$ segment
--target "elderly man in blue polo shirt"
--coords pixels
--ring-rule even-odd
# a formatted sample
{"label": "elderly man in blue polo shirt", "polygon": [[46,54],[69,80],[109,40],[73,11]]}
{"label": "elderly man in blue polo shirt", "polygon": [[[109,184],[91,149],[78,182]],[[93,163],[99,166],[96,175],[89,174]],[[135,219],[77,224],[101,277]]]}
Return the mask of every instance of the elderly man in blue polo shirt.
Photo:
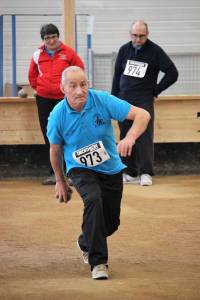
{"label": "elderly man in blue polo shirt", "polygon": [[[108,279],[108,256],[107,237],[112,234],[117,230],[120,223],[120,209],[123,187],[123,183],[122,172],[126,166],[122,162],[119,155],[123,157],[131,155],[132,148],[136,140],[145,130],[150,119],[149,113],[143,109],[135,107],[130,104],[111,95],[106,92],[89,89],[88,81],[85,72],[80,68],[76,66],[71,66],[64,70],[62,74],[61,89],[66,97],[54,108],[49,117],[47,133],[50,144],[50,158],[53,169],[55,173],[56,181],[55,191],[56,195],[60,202],[68,203],[69,199],[69,194],[70,188],[65,179],[65,175],[63,171],[63,151],[65,160],[67,167],[67,174],[72,179],[74,186],[82,198],[84,206],[83,216],[82,231],[77,241],[77,245],[82,252],[84,262],[90,265],[93,279]],[[116,120],[121,122],[126,119],[135,121],[124,139],[116,146],[112,124],[112,119]]]}

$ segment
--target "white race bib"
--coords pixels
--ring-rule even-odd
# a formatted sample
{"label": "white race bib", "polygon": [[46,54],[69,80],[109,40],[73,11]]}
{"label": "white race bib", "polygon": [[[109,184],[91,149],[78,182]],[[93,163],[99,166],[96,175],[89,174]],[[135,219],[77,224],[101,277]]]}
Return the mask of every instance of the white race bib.
{"label": "white race bib", "polygon": [[148,63],[141,62],[132,60],[127,60],[127,63],[123,74],[129,76],[143,78],[145,76],[148,65]]}
{"label": "white race bib", "polygon": [[82,165],[89,167],[93,167],[98,165],[101,164],[109,159],[110,159],[110,157],[105,148],[102,142],[103,141],[99,141],[95,143],[94,143],[77,150],[73,152],[73,157],[76,162]]}

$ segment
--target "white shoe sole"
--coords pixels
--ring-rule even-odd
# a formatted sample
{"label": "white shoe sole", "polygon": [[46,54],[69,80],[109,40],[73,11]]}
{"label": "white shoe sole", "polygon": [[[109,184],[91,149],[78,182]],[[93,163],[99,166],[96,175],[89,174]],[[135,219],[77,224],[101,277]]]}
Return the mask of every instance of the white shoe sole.
{"label": "white shoe sole", "polygon": [[141,180],[140,185],[143,186],[152,186],[152,182],[142,182]]}
{"label": "white shoe sole", "polygon": [[107,280],[108,278],[108,274],[105,274],[104,272],[100,272],[102,273],[95,276],[92,275],[92,278],[95,280]]}
{"label": "white shoe sole", "polygon": [[137,182],[133,182],[129,181],[123,182],[123,184],[133,184],[137,185],[141,183],[140,182],[139,179]]}

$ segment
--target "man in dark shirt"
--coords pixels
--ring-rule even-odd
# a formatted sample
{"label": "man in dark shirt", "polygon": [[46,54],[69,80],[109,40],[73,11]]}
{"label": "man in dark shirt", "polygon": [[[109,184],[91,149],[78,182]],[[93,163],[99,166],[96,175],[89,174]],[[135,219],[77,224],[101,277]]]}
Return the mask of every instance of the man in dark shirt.
{"label": "man in dark shirt", "polygon": [[[143,133],[134,146],[131,156],[124,158],[122,156],[122,160],[127,166],[126,173],[123,174],[123,179],[124,183],[135,183],[144,186],[152,185],[152,177],[154,174],[153,167],[154,153],[153,138],[154,116],[154,102],[159,94],[173,84],[178,79],[178,72],[174,64],[162,48],[148,39],[149,32],[147,24],[142,21],[138,21],[132,24],[130,32],[131,40],[120,48],[116,60],[112,88],[112,94],[122,99],[124,99],[133,105],[146,109],[150,113],[151,117],[147,130]],[[126,120],[119,124],[120,132],[120,140],[124,138],[131,125],[130,120]],[[165,74],[157,84],[158,75],[161,70]]]}

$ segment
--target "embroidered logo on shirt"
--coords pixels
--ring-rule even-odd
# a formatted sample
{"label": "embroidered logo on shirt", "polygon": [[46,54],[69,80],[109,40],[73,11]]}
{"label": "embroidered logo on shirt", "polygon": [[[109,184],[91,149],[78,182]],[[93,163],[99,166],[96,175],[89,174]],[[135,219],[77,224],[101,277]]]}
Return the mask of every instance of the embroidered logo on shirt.
{"label": "embroidered logo on shirt", "polygon": [[95,121],[95,127],[101,126],[105,124],[105,121],[101,118],[100,114],[96,114],[94,117]]}

